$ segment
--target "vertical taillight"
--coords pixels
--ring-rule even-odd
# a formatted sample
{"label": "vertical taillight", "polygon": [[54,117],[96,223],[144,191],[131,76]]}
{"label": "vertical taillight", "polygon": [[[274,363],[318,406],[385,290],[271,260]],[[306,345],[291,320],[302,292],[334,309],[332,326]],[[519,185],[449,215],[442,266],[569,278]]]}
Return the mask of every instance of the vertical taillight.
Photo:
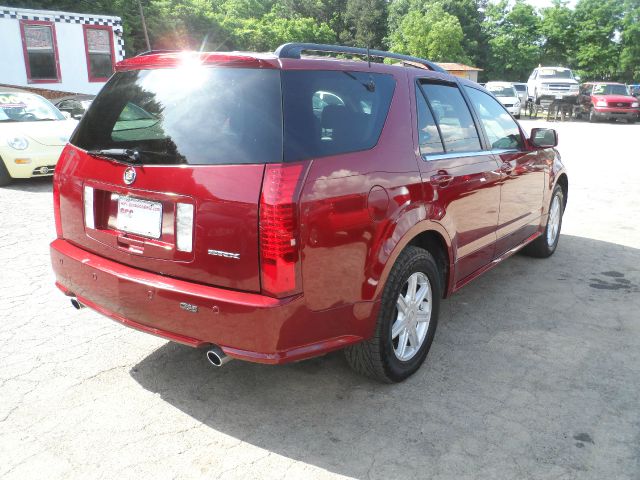
{"label": "vertical taillight", "polygon": [[62,225],[61,219],[60,204],[60,198],[59,179],[57,173],[54,172],[53,185],[53,197],[54,217],[56,233],[57,238],[63,238]]}
{"label": "vertical taillight", "polygon": [[260,204],[259,225],[262,291],[267,294],[278,297],[288,296],[297,293],[301,290],[301,282],[299,248],[299,230],[297,202],[304,169],[304,164],[267,164],[264,176]]}
{"label": "vertical taillight", "polygon": [[63,150],[59,158],[54,171],[53,184],[53,196],[54,218],[57,238],[63,238],[62,222],[61,217],[61,208],[60,187],[62,175],[61,172],[68,157],[75,155],[75,150],[68,144]]}

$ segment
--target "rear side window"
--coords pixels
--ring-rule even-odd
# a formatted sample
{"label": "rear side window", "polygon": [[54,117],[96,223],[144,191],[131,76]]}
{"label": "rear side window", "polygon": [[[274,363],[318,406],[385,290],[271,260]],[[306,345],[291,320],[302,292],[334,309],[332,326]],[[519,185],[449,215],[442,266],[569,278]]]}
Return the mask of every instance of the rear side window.
{"label": "rear side window", "polygon": [[425,155],[444,152],[444,148],[442,142],[441,137],[430,109],[419,87],[416,87],[416,92],[418,128],[418,135],[420,154]]}
{"label": "rear side window", "polygon": [[519,149],[523,146],[523,142],[520,130],[514,120],[507,112],[501,104],[489,95],[474,88],[465,87],[474,108],[479,117],[492,148],[497,149]]}
{"label": "rear side window", "polygon": [[335,71],[282,71],[282,80],[284,123],[284,161],[292,161],[371,149],[377,144],[389,110],[396,82],[391,75],[360,72]]}
{"label": "rear side window", "polygon": [[460,92],[456,86],[423,82],[421,85],[426,95],[443,138],[444,144],[447,152],[463,152],[476,151],[481,149],[479,137],[471,114]]}
{"label": "rear side window", "polygon": [[120,148],[139,150],[143,164],[192,164],[203,165],[261,163],[282,161],[282,114],[279,70],[262,69],[223,68],[196,66],[191,68],[145,70],[117,73],[104,87],[82,119],[70,142],[85,150]]}

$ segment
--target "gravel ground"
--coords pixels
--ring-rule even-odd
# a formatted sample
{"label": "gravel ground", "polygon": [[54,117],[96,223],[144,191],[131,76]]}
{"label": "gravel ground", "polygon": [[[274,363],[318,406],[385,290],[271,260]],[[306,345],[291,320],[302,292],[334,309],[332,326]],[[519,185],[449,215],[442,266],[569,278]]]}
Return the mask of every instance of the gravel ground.
{"label": "gravel ground", "polygon": [[[50,179],[20,181],[0,192],[0,479],[96,479],[245,478],[274,479],[324,478],[545,479],[640,479],[640,154],[638,144],[640,125],[556,123],[563,158],[569,170],[569,201],[559,247],[552,259],[538,260],[516,255],[443,303],[440,325],[427,364],[407,382],[392,386],[375,384],[350,372],[340,353],[280,368],[233,361],[222,369],[211,369],[200,352],[125,328],[89,310],[75,311],[54,287],[47,245],[54,236]],[[545,125],[543,121],[523,121],[526,128]]]}

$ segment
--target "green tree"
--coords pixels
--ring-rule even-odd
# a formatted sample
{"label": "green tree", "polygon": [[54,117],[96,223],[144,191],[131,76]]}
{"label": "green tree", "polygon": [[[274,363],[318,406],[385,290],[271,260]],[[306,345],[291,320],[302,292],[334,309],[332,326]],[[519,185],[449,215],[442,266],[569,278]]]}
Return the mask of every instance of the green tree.
{"label": "green tree", "polygon": [[622,22],[621,42],[620,65],[622,73],[622,79],[630,83],[635,83],[640,82],[640,0],[627,0],[624,4],[624,12]]}
{"label": "green tree", "polygon": [[576,62],[576,66],[584,79],[598,80],[615,78],[619,73],[620,44],[617,37],[622,25],[622,3],[618,0],[579,0],[575,8],[575,24],[576,30],[575,45],[571,50]]}
{"label": "green tree", "polygon": [[387,4],[386,0],[347,0],[346,7],[344,14],[344,28],[338,37],[342,43],[363,47],[378,48],[383,48],[387,25]]}
{"label": "green tree", "polygon": [[430,6],[425,13],[419,10],[410,10],[403,18],[398,28],[391,36],[390,42],[392,50],[402,53],[428,58],[435,61],[460,62],[468,61],[462,46],[464,35],[460,23],[456,17],[445,12],[441,5],[437,3]]}
{"label": "green tree", "polygon": [[540,60],[540,20],[533,6],[521,0],[519,0],[510,8],[507,0],[503,0],[498,3],[488,5],[486,12],[485,32],[489,39],[489,61],[486,68],[488,77],[495,80],[522,81],[528,78],[531,71]]}
{"label": "green tree", "polygon": [[542,18],[540,28],[540,32],[543,38],[541,57],[541,63],[544,65],[568,65],[572,63],[570,55],[570,49],[575,43],[575,30],[573,10],[567,7],[567,1],[563,0],[554,0],[552,6],[541,10]]}

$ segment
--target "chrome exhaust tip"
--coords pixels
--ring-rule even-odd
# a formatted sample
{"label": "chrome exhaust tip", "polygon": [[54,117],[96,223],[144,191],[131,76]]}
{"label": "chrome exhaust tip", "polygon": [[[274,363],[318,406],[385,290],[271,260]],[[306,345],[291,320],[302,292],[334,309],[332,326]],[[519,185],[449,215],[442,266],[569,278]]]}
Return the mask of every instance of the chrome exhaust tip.
{"label": "chrome exhaust tip", "polygon": [[72,306],[78,310],[82,309],[86,307],[85,305],[78,301],[76,297],[72,297],[70,301],[71,301]]}
{"label": "chrome exhaust tip", "polygon": [[209,362],[212,365],[216,367],[221,367],[227,363],[232,360],[232,357],[227,356],[220,347],[216,346],[211,346],[206,352],[206,357]]}

